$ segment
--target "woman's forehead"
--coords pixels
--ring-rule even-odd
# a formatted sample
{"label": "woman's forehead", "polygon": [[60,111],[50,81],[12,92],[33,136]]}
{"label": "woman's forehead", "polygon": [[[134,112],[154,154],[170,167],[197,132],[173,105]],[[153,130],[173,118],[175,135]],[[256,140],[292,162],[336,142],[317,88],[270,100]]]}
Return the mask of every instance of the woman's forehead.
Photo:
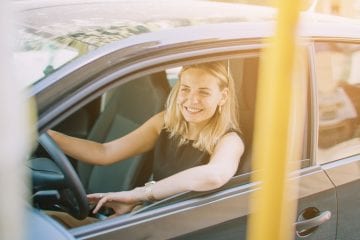
{"label": "woman's forehead", "polygon": [[205,88],[214,87],[212,86],[217,86],[219,80],[215,76],[208,72],[202,69],[194,68],[190,68],[192,69],[188,69],[182,73],[180,81],[181,85],[195,86]]}

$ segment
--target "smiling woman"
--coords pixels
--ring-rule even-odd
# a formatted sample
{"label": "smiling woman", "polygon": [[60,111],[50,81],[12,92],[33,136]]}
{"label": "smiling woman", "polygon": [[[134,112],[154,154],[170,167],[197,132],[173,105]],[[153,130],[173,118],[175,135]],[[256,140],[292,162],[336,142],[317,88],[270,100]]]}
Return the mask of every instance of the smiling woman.
{"label": "smiling woman", "polygon": [[244,150],[244,145],[235,114],[235,100],[233,79],[224,64],[219,62],[211,62],[184,67],[179,76],[180,78],[173,88],[169,96],[165,111],[155,115],[138,128],[123,137],[101,144],[95,142],[67,136],[54,131],[49,131],[49,133],[65,153],[81,161],[93,164],[107,165],[145,152],[154,149],[153,179],[157,181],[129,191],[115,192],[100,194],[96,193],[88,195],[90,202],[97,204],[92,213],[96,213],[104,205],[112,208],[116,215],[123,214],[130,211],[136,206],[146,201],[162,199],[181,192],[190,191],[208,191],[224,185],[237,171],[239,162]]}

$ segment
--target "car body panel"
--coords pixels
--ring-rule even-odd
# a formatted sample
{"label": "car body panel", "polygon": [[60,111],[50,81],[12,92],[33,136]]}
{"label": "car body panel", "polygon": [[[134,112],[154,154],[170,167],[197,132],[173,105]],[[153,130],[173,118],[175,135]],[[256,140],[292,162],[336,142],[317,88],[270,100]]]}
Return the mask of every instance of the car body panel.
{"label": "car body panel", "polygon": [[[115,239],[120,236],[125,239],[167,239],[176,237],[176,239],[197,239],[204,237],[211,239],[216,239],[220,236],[227,236],[228,239],[233,239],[244,238],[246,235],[246,228],[247,216],[249,213],[249,201],[251,192],[258,188],[258,184],[245,184],[238,187],[225,190],[206,196],[195,198],[156,210],[153,214],[149,212],[136,214],[131,222],[127,223],[122,218],[110,220],[101,224],[94,224],[90,226],[86,226],[71,230],[72,234],[77,238],[82,239]],[[310,206],[318,208],[323,211],[331,211],[333,217],[306,239],[335,239],[336,235],[337,209],[335,189],[333,185],[321,168],[316,167],[302,172],[299,177],[295,178],[299,180],[300,197],[298,213]]]}
{"label": "car body panel", "polygon": [[358,238],[358,234],[356,230],[360,228],[360,222],[357,221],[360,211],[358,206],[360,202],[360,193],[358,190],[360,186],[360,160],[359,156],[355,156],[350,158],[337,161],[338,162],[331,163],[324,165],[326,172],[336,187],[339,212],[338,218],[337,231],[337,235],[338,239],[348,239],[354,240]]}

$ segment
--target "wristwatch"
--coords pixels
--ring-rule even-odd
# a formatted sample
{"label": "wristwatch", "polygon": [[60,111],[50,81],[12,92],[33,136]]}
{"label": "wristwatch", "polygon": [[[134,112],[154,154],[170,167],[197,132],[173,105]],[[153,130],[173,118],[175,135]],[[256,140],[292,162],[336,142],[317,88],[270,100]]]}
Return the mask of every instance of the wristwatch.
{"label": "wristwatch", "polygon": [[156,200],[153,194],[152,189],[152,185],[153,185],[157,182],[153,181],[150,181],[144,184],[146,185],[144,187],[146,199],[148,201],[154,201]]}

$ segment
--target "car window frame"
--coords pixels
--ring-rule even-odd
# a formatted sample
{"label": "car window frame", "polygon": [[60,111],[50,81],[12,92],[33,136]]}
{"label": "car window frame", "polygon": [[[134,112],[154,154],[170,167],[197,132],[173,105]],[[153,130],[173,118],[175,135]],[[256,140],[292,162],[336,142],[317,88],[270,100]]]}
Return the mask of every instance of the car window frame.
{"label": "car window frame", "polygon": [[[212,54],[199,52],[193,50],[194,54],[190,57],[180,57],[169,62],[167,62],[161,65],[158,64],[149,68],[139,69],[132,74],[130,74],[120,77],[114,77],[114,73],[111,78],[104,79],[102,87],[99,87],[96,83],[94,87],[88,84],[87,83],[85,91],[88,95],[85,94],[86,97],[75,104],[67,104],[63,102],[59,103],[66,105],[55,110],[57,114],[57,120],[48,120],[47,124],[43,125],[43,131],[61,121],[85,105],[103,94],[110,89],[117,87],[127,82],[145,75],[154,73],[162,70],[187,64],[191,64],[199,62],[221,60],[232,58],[242,57],[256,53],[259,55],[265,44],[261,44],[257,43],[253,44],[238,45],[236,53],[233,46],[227,51],[223,52],[225,47],[223,46]],[[193,193],[185,193],[170,199],[166,199],[155,207],[156,209],[149,208],[149,212],[143,211],[136,215],[134,219],[127,219],[125,222],[124,217],[120,217],[116,222],[124,220],[124,225],[127,221],[134,222],[141,221],[142,216],[150,216],[157,213],[163,213],[175,211],[177,209],[181,209],[191,207],[199,198],[203,198],[205,202],[207,201],[211,202],[217,199],[217,196],[223,196],[224,192],[231,192],[231,190],[242,189],[251,187],[254,183],[238,181],[238,179],[249,179],[247,173],[234,177],[229,183],[222,188],[212,191],[204,193],[202,196],[193,195]],[[84,227],[89,230],[88,226],[102,225],[104,223],[95,223],[79,228],[79,231],[75,228],[71,230],[76,234],[84,233]],[[70,98],[69,102],[74,102],[74,100]],[[186,200],[178,202],[180,200],[185,198]],[[241,184],[236,186],[236,184],[241,182]],[[92,91],[92,95],[88,93]],[[175,204],[171,202],[175,200]],[[108,222],[111,226],[111,221]],[[96,87],[95,91],[92,90]],[[106,227],[107,223],[103,226]]]}

